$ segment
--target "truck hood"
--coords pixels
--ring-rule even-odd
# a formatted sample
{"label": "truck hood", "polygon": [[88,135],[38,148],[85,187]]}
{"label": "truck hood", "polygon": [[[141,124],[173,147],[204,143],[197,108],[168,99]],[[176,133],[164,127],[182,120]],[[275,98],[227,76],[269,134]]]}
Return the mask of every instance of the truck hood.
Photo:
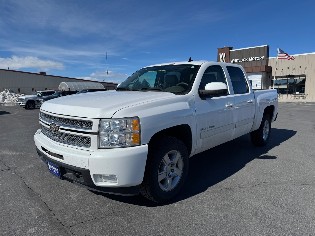
{"label": "truck hood", "polygon": [[158,101],[176,97],[176,95],[166,92],[157,92],[119,91],[107,91],[105,92],[100,92],[86,93],[66,96],[47,101],[41,106],[41,110],[56,114],[80,117],[85,118],[110,118],[118,111],[126,108],[152,103]]}

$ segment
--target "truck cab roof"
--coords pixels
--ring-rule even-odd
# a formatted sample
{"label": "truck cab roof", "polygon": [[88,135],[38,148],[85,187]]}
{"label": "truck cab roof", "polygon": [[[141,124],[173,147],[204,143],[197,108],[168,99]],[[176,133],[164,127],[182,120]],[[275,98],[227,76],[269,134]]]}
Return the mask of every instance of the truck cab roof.
{"label": "truck cab roof", "polygon": [[211,61],[200,60],[198,61],[187,61],[171,62],[167,63],[155,64],[148,66],[144,67],[144,68],[157,66],[174,65],[189,65],[187,64],[202,66],[200,65],[207,64],[214,64],[218,65],[218,64],[227,66],[228,65],[230,66],[241,67],[240,65],[232,63],[221,62]]}

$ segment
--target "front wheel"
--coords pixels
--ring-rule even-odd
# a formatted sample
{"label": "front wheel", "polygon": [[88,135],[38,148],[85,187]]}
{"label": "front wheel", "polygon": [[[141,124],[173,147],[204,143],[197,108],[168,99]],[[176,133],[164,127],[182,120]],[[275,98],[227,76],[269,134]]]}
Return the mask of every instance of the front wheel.
{"label": "front wheel", "polygon": [[269,139],[271,130],[271,119],[269,114],[264,114],[260,125],[259,129],[255,130],[256,131],[251,132],[251,140],[254,145],[259,146],[265,146],[267,143]]}
{"label": "front wheel", "polygon": [[152,145],[148,157],[147,165],[143,182],[141,186],[141,194],[145,197],[152,201],[159,203],[165,202],[171,199],[177,195],[181,189],[187,177],[189,161],[187,149],[183,142],[173,137],[165,137]]}
{"label": "front wheel", "polygon": [[27,101],[25,107],[25,109],[29,109],[27,110],[31,109],[35,109],[35,102],[33,101]]}

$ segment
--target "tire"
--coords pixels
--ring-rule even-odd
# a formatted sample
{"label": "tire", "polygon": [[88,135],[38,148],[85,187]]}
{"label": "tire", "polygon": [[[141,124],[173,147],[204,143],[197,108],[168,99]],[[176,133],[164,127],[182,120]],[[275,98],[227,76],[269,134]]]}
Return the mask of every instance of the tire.
{"label": "tire", "polygon": [[35,109],[35,105],[34,101],[28,101],[25,106],[25,109],[29,109],[27,110],[31,109]]}
{"label": "tire", "polygon": [[189,161],[188,152],[186,147],[183,142],[173,137],[165,137],[157,142],[155,142],[150,148],[143,182],[141,185],[140,191],[143,196],[154,202],[159,203],[163,203],[168,201],[175,197],[180,191],[187,177],[189,166]]}
{"label": "tire", "polygon": [[251,132],[251,139],[252,143],[256,146],[265,146],[268,142],[270,136],[271,130],[271,119],[269,114],[264,114],[260,125],[259,129],[255,130],[256,131]]}

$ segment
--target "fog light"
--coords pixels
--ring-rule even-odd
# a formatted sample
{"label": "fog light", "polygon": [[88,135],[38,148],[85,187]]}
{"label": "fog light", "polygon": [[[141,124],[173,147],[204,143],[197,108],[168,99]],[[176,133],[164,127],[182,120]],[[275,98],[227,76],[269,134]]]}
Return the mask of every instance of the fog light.
{"label": "fog light", "polygon": [[118,183],[117,176],[112,174],[94,174],[93,177],[95,182],[98,183]]}

